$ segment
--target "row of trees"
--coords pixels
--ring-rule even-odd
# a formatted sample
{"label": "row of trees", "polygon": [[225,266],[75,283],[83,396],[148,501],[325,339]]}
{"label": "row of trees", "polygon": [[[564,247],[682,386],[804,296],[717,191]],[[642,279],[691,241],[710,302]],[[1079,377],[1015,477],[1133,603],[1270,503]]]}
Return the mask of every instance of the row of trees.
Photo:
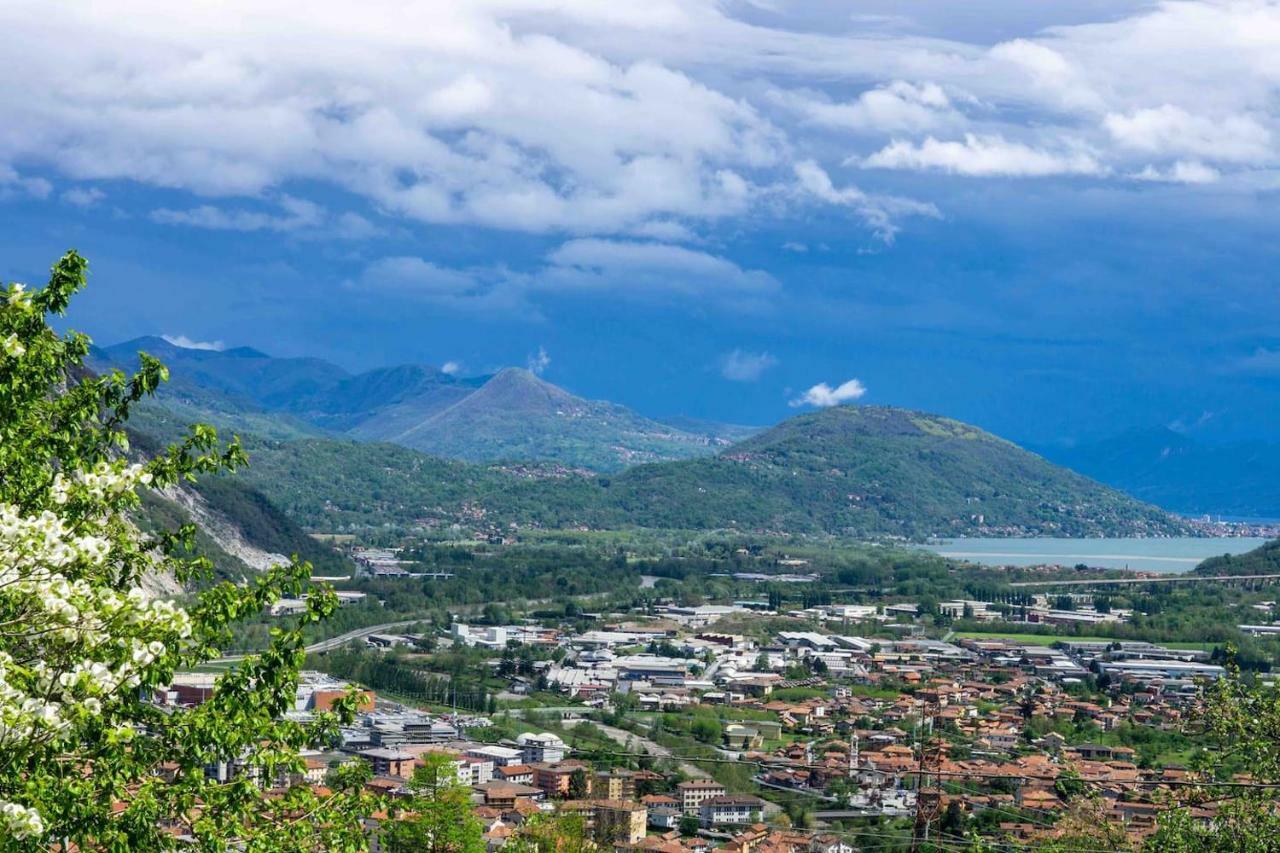
{"label": "row of trees", "polygon": [[485,686],[472,678],[447,677],[430,673],[394,655],[371,654],[358,647],[338,650],[311,659],[310,665],[338,677],[358,682],[371,688],[425,704],[451,706],[477,713],[491,713],[496,711],[496,698]]}

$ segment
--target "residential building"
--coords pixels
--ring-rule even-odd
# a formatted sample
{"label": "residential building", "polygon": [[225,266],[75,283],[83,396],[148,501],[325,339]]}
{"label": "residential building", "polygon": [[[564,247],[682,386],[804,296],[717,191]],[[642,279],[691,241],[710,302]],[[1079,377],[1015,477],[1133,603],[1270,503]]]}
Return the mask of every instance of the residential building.
{"label": "residential building", "polygon": [[635,800],[636,791],[635,772],[620,768],[613,768],[609,770],[596,772],[592,789],[595,794],[604,799],[613,800]]}
{"label": "residential building", "polygon": [[696,779],[680,783],[677,787],[677,793],[680,801],[681,809],[684,814],[698,814],[701,804],[707,800],[726,795],[726,788],[716,781],[709,779]]}
{"label": "residential building", "polygon": [[760,798],[748,795],[722,795],[704,800],[699,806],[698,812],[701,824],[705,827],[712,827],[730,825],[745,825],[753,823],[761,819],[765,803]]}
{"label": "residential building", "polygon": [[536,802],[544,800],[544,793],[540,788],[504,781],[491,781],[473,788],[483,796],[485,804],[491,806],[502,809],[515,808],[517,800],[530,800]]}
{"label": "residential building", "polygon": [[532,765],[534,772],[534,785],[541,789],[548,797],[568,797],[572,795],[572,781],[575,773],[580,773],[584,777],[586,790],[581,793],[589,794],[591,790],[591,770],[588,764],[577,761],[565,761],[555,765],[541,764]]}
{"label": "residential building", "polygon": [[510,782],[533,786],[536,772],[532,766],[524,764],[515,764],[513,765],[500,766],[495,768],[495,777]]}
{"label": "residential building", "polygon": [[594,800],[592,832],[596,838],[616,844],[623,843],[633,844],[642,840],[647,833],[648,813],[647,807],[636,802],[611,799]]}
{"label": "residential building", "polygon": [[365,749],[359,753],[360,757],[371,764],[374,775],[385,775],[409,778],[416,763],[416,758],[412,754],[398,749],[380,748]]}
{"label": "residential building", "polygon": [[469,748],[465,755],[491,760],[496,768],[524,764],[524,750],[496,745],[483,745]]}
{"label": "residential building", "polygon": [[565,744],[557,735],[549,733],[536,734],[532,733],[523,733],[517,737],[516,742],[522,751],[522,764],[554,764],[564,760],[566,752]]}

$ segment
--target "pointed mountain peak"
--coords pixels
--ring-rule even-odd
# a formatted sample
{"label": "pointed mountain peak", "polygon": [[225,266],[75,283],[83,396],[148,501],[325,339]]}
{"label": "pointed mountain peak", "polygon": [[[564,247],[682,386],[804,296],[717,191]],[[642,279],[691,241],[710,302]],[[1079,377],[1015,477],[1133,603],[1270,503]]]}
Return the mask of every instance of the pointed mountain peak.
{"label": "pointed mountain peak", "polygon": [[470,398],[463,402],[469,406],[496,406],[512,412],[553,412],[567,407],[576,408],[586,406],[588,402],[543,379],[527,369],[510,366],[501,370],[490,379]]}
{"label": "pointed mountain peak", "polygon": [[141,350],[156,356],[204,359],[217,358],[271,358],[268,354],[248,346],[222,348],[221,344],[215,345],[189,345],[181,339],[176,341],[160,335],[147,335],[101,348],[101,351],[116,357],[131,357]]}
{"label": "pointed mountain peak", "polygon": [[490,381],[515,382],[526,382],[538,385],[552,385],[533,372],[525,368],[511,366],[500,369]]}
{"label": "pointed mountain peak", "polygon": [[145,335],[101,348],[108,352],[122,352],[135,353],[141,351],[173,350],[178,348],[159,335]]}

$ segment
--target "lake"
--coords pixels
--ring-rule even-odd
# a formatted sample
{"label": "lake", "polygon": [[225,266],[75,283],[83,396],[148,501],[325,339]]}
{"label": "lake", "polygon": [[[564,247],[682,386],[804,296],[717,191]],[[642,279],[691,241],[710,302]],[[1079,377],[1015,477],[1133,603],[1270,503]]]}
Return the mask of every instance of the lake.
{"label": "lake", "polygon": [[1071,566],[1082,563],[1091,567],[1174,573],[1190,571],[1206,557],[1242,553],[1253,549],[1268,541],[1262,538],[1115,538],[1099,539],[1031,538],[1020,539],[978,538],[944,540],[922,546],[943,556],[991,566],[1057,564]]}

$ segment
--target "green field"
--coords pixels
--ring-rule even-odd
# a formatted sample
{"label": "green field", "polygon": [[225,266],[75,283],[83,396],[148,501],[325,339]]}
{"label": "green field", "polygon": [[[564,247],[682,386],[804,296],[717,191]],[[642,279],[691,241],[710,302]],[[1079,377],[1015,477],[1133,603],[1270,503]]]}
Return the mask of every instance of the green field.
{"label": "green field", "polygon": [[[1061,641],[1092,642],[1115,642],[1117,638],[1095,636],[1051,635],[1028,633],[1006,633],[994,631],[960,631],[953,634],[954,639],[982,639],[1005,640],[1029,645],[1050,646]],[[1221,644],[1209,642],[1173,642],[1151,641],[1168,648],[1190,650],[1211,650]]]}

